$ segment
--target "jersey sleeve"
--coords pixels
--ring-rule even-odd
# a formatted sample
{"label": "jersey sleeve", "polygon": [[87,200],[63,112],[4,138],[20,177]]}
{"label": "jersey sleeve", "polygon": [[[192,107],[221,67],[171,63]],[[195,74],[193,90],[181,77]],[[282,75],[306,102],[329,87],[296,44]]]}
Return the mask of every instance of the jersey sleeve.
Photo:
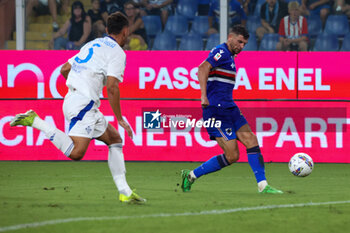
{"label": "jersey sleeve", "polygon": [[286,37],[285,32],[284,18],[282,18],[279,25],[279,29],[278,34],[283,37]]}
{"label": "jersey sleeve", "polygon": [[107,72],[107,76],[111,76],[116,78],[121,82],[123,82],[124,73],[126,62],[126,55],[124,54],[120,54],[120,56],[116,56],[108,63]]}
{"label": "jersey sleeve", "polygon": [[308,32],[308,27],[307,22],[305,17],[303,17],[302,30],[302,36],[307,36]]}
{"label": "jersey sleeve", "polygon": [[214,69],[214,67],[216,67],[220,66],[222,64],[228,59],[230,58],[230,56],[227,51],[225,51],[221,48],[214,48],[210,53],[207,59],[205,60],[208,61]]}

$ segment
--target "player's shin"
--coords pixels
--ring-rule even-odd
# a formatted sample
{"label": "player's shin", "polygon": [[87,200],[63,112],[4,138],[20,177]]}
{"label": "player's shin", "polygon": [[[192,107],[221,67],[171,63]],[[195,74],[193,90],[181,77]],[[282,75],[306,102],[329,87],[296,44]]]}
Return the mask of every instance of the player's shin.
{"label": "player's shin", "polygon": [[267,184],[265,174],[264,162],[263,157],[260,150],[259,146],[258,146],[251,148],[247,149],[248,161],[251,168],[254,173],[256,179],[258,184],[258,188],[260,192],[261,191],[265,188]]}
{"label": "player's shin", "polygon": [[220,154],[222,155],[215,156],[210,159],[195,169],[194,168],[193,172],[196,178],[198,178],[203,175],[218,171],[225,167],[230,165],[230,164],[227,160],[225,154]]}
{"label": "player's shin", "polygon": [[124,156],[122,150],[122,143],[117,143],[109,145],[109,147],[108,164],[114,181],[118,189],[119,193],[129,197],[132,193],[132,191],[129,186],[126,180],[126,175],[125,177],[126,172],[124,160]]}
{"label": "player's shin", "polygon": [[34,121],[33,122],[32,127],[37,129],[45,133],[46,137],[60,150],[65,154],[65,156],[69,157],[74,147],[74,143],[70,137],[60,130],[49,124],[43,120],[39,117],[35,117]]}

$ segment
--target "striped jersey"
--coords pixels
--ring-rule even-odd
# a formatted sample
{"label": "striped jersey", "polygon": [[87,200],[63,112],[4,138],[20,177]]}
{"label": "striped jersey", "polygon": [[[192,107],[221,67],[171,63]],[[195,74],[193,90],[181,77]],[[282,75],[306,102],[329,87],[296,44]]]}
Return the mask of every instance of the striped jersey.
{"label": "striped jersey", "polygon": [[207,85],[207,97],[209,101],[210,105],[215,105],[221,107],[229,107],[236,106],[233,100],[232,93],[235,83],[236,72],[236,68],[233,56],[229,50],[226,43],[224,43],[219,45],[212,49],[206,61],[210,63],[212,67],[209,73]]}
{"label": "striped jersey", "polygon": [[299,16],[298,20],[296,22],[292,22],[290,19],[290,16],[286,16],[280,21],[279,32],[280,36],[286,37],[286,38],[290,39],[294,39],[298,38],[302,36],[307,36],[308,33],[307,22],[304,16]]}

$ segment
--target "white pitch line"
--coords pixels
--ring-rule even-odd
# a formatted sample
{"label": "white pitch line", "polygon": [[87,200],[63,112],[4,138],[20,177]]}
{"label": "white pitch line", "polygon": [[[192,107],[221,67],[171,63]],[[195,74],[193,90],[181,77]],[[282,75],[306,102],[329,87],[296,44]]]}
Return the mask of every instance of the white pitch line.
{"label": "white pitch line", "polygon": [[3,227],[0,227],[0,232],[3,232],[28,228],[32,228],[50,225],[73,222],[88,221],[98,221],[115,220],[130,219],[149,218],[170,217],[189,216],[212,215],[240,212],[259,210],[273,209],[288,208],[302,207],[315,206],[327,205],[346,204],[350,204],[350,199],[345,201],[324,202],[312,203],[287,204],[279,205],[258,206],[252,207],[245,207],[230,209],[212,210],[197,212],[170,213],[164,213],[144,215],[126,216],[114,216],[92,217],[83,217],[63,219],[52,220],[32,223],[22,224]]}

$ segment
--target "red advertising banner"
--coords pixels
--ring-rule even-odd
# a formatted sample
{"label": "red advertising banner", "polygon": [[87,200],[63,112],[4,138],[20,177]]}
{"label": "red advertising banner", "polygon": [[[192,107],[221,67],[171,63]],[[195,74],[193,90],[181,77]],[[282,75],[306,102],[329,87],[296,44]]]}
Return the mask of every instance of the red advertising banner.
{"label": "red advertising banner", "polygon": [[[308,153],[317,162],[350,163],[350,156],[345,152],[350,150],[349,140],[350,120],[347,116],[350,112],[350,102],[342,102],[259,101],[238,101],[237,103],[257,136],[266,162],[287,162],[292,155],[298,152]],[[204,161],[222,152],[215,141],[209,141],[205,128],[201,127],[196,124],[183,126],[180,122],[195,119],[200,121],[201,114],[200,101],[122,100],[122,114],[130,124],[134,134],[134,139],[132,140],[126,136],[124,129],[118,126],[114,116],[107,100],[102,100],[101,111],[109,122],[117,128],[124,139],[124,152],[126,160],[149,161]],[[10,127],[9,123],[16,113],[26,111],[29,107],[37,111],[41,118],[61,129],[67,131],[68,125],[64,119],[62,111],[62,100],[2,100],[0,111],[0,160],[67,160],[65,156],[53,146],[43,133],[29,127]],[[108,148],[99,141],[92,141],[84,158],[86,160],[107,160]],[[146,113],[158,111],[162,116],[161,126],[158,130],[143,129],[146,125]],[[245,148],[240,145],[241,156],[239,161],[243,162],[247,161]],[[177,122],[175,127],[168,127]]]}
{"label": "red advertising banner", "polygon": [[298,53],[299,69],[299,77],[298,81],[299,85],[299,89],[298,98],[303,99],[349,99],[350,95],[349,91],[350,85],[349,77],[350,73],[350,53],[342,52],[307,52],[305,53]]}
{"label": "red advertising banner", "polygon": [[[233,95],[235,99],[335,99],[350,100],[350,83],[346,80],[350,75],[350,67],[347,63],[350,59],[350,53],[342,52],[247,52],[238,55],[236,59],[238,70],[236,78],[236,85]],[[137,98],[148,99],[161,98],[196,99],[200,98],[199,84],[197,79],[198,65],[208,56],[208,51],[127,51],[127,62],[124,81],[121,90],[121,98]],[[2,51],[0,53],[0,99],[19,98],[62,98],[67,90],[64,79],[59,72],[61,65],[78,51]]]}

